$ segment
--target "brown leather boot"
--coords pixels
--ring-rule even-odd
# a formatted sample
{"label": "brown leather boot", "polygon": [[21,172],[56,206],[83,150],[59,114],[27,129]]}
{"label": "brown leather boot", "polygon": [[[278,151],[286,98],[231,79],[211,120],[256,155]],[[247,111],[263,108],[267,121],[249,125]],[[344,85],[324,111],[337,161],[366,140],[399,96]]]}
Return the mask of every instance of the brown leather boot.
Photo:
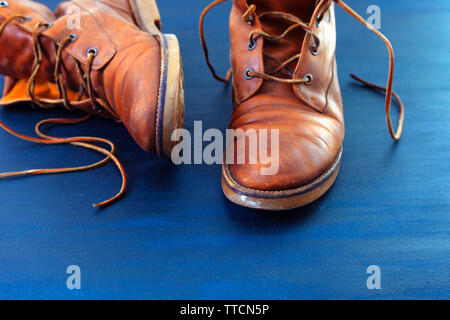
{"label": "brown leather boot", "polygon": [[[47,108],[63,105],[69,109],[79,109],[87,112],[89,116],[73,119],[48,119],[37,124],[36,133],[40,138],[28,137],[16,132],[0,121],[0,127],[19,138],[42,144],[56,144],[67,143],[99,152],[107,156],[103,160],[88,166],[68,168],[26,170],[16,172],[0,173],[0,178],[24,175],[35,175],[81,171],[96,168],[112,160],[122,174],[122,187],[117,195],[93,206],[103,206],[111,203],[123,195],[126,187],[126,176],[120,161],[114,156],[115,146],[109,140],[92,137],[61,138],[48,136],[41,131],[42,126],[49,123],[77,123],[88,119],[93,114],[115,119],[123,122],[138,144],[146,151],[156,151],[161,155],[169,156],[173,145],[171,138],[172,131],[182,126],[184,106],[183,77],[178,42],[175,36],[162,34],[160,30],[160,18],[154,0],[135,0],[131,1],[111,0],[104,4],[91,0],[62,3],[56,11],[57,17],[45,6],[29,0],[0,1],[0,74],[5,75],[4,95],[0,102],[4,106],[25,102],[32,102],[40,107]],[[100,143],[110,145],[110,151],[91,143]],[[70,28],[75,24],[78,20],[79,28]]]}
{"label": "brown leather boot", "polygon": [[[270,130],[279,130],[279,157],[271,159],[272,163],[263,162],[259,159],[254,163],[228,163],[223,165],[222,187],[227,198],[236,204],[257,209],[278,210],[297,208],[316,200],[330,188],[336,179],[340,167],[344,134],[344,122],[342,104],[335,57],[336,35],[334,1],[382,38],[387,44],[391,59],[386,99],[386,108],[389,130],[394,139],[400,139],[403,120],[403,106],[398,98],[401,110],[398,131],[394,133],[390,117],[390,109],[392,92],[393,54],[388,40],[340,0],[233,0],[230,21],[231,55],[234,110],[230,125],[231,129],[253,130],[257,132],[267,129],[269,138],[267,144],[268,154],[275,152],[271,148]],[[214,6],[227,0],[217,0],[205,9],[200,20],[200,32],[207,62],[215,78],[227,82],[231,75],[223,78],[216,74],[209,60],[203,30],[204,15]],[[277,174],[267,175],[261,174],[261,168],[279,167]],[[236,139],[231,149],[238,153],[239,139],[246,139],[244,134]],[[376,87],[368,82],[363,82],[369,86]],[[252,148],[247,146],[243,153]],[[387,90],[381,87],[375,88],[381,90]]]}
{"label": "brown leather boot", "polygon": [[[56,10],[57,20],[48,9],[35,2],[23,0],[0,1],[0,22],[2,26],[0,40],[0,73],[7,76],[3,97],[0,102],[2,106],[31,101],[42,107],[65,105],[68,109],[77,108],[92,114],[116,119],[122,122],[142,149],[157,152],[161,155],[170,156],[173,145],[171,135],[174,130],[183,126],[184,100],[182,67],[178,42],[175,36],[162,34],[160,30],[160,17],[154,0],[108,1],[104,4],[93,0],[80,0],[62,3]],[[70,28],[76,21],[80,22],[79,30]]]}

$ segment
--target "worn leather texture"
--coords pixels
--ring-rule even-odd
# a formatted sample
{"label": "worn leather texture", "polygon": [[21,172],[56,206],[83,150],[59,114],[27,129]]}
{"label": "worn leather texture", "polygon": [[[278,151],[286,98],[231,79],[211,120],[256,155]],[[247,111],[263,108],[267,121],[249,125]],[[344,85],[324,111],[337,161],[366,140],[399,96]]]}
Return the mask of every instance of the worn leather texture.
{"label": "worn leather texture", "polygon": [[[56,57],[57,46],[67,35],[75,34],[78,39],[67,44],[62,55],[62,74],[69,91],[78,92],[82,82],[76,67],[77,62],[85,72],[87,65],[88,50],[94,48],[98,51],[93,61],[91,75],[93,89],[98,106],[94,108],[87,97],[81,101],[73,102],[72,106],[87,112],[106,117],[112,117],[103,107],[108,107],[116,113],[141,148],[147,151],[155,150],[156,111],[158,103],[161,53],[160,44],[157,38],[141,29],[135,24],[130,6],[124,0],[110,0],[103,3],[92,0],[79,0],[61,3],[55,11],[55,15],[43,5],[23,0],[11,0],[8,7],[0,9],[0,23],[13,14],[20,14],[31,16],[31,20],[26,22],[16,21],[7,26],[0,40],[2,56],[0,60],[0,73],[9,77],[5,80],[4,97],[0,105],[7,105],[30,100],[25,91],[21,97],[16,94],[12,99],[5,99],[19,80],[27,79],[31,75],[34,58],[32,31],[37,21],[54,24],[40,34],[39,40],[43,49],[43,60],[38,76],[42,86],[51,87],[55,80],[53,75]],[[44,95],[36,97],[50,105],[62,105],[62,99],[54,99],[50,89],[44,91]],[[67,27],[77,21],[81,22],[79,29],[71,29]]]}
{"label": "worn leather texture", "polygon": [[[251,1],[256,7],[253,26],[241,18],[249,7],[245,0],[234,0],[230,18],[231,58],[233,71],[234,110],[229,128],[246,130],[279,129],[279,172],[275,175],[262,175],[260,169],[265,164],[231,164],[230,168],[233,178],[242,186],[252,189],[268,191],[286,190],[302,186],[316,179],[332,165],[341,148],[345,130],[342,103],[335,59],[336,35],[334,5],[325,0],[321,1],[317,4],[314,0],[290,1],[275,1],[261,0]],[[280,11],[294,15],[309,24],[320,40],[318,54],[314,55],[310,49],[315,40],[300,27],[278,41],[258,39],[256,47],[251,50],[248,46],[251,29],[261,28],[266,32],[275,35],[281,34],[290,26],[278,18],[268,17],[260,20],[257,15],[270,11]],[[310,85],[282,83],[258,78],[246,79],[244,71],[250,68],[260,72],[269,72],[279,66],[274,60],[283,61],[300,52],[302,57],[287,66],[293,73],[289,78],[300,79],[309,73],[314,77]],[[329,8],[317,27],[317,12],[323,4]],[[287,78],[286,72],[280,72],[276,75]],[[270,133],[268,146],[270,155]],[[264,54],[270,55],[271,59],[267,59]]]}

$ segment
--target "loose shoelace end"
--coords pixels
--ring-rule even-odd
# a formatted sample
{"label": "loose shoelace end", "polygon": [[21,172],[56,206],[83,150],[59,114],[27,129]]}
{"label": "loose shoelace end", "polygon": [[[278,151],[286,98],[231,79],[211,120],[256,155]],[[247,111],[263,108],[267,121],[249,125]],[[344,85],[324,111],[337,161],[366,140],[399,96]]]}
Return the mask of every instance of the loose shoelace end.
{"label": "loose shoelace end", "polygon": [[[387,127],[388,125],[389,132],[391,136],[394,141],[399,141],[402,135],[403,130],[404,118],[404,106],[402,101],[399,95],[392,90],[392,95],[396,101],[399,111],[399,115],[397,129],[395,132],[392,122],[390,113],[391,105],[391,99],[387,95],[386,109]],[[352,73],[350,76],[351,78],[372,90],[378,90],[383,92],[387,92],[386,88],[375,84],[365,80],[358,76]]]}

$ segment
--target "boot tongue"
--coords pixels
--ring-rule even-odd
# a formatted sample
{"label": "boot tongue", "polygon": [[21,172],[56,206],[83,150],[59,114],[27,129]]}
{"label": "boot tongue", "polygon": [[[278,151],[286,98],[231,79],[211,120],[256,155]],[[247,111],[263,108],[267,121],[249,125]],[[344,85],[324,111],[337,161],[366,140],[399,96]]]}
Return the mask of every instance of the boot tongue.
{"label": "boot tongue", "polygon": [[[264,46],[264,53],[274,59],[265,59],[266,71],[270,72],[278,67],[280,63],[286,60],[296,54],[300,53],[305,33],[302,28],[298,28],[291,32],[283,39],[276,41],[265,41]],[[260,15],[261,13],[273,11],[278,11],[288,13],[296,16],[306,23],[310,21],[318,0],[248,0],[248,5],[256,5],[256,14]],[[265,17],[261,19],[262,29],[267,32],[273,35],[281,35],[292,23],[279,18],[269,17]],[[297,62],[294,62],[288,66],[289,70],[293,72]]]}
{"label": "boot tongue", "polygon": [[260,13],[268,11],[280,11],[288,13],[295,15],[299,18],[306,22],[310,20],[312,14],[319,0],[248,0],[248,5],[254,4],[257,8],[257,12]]}

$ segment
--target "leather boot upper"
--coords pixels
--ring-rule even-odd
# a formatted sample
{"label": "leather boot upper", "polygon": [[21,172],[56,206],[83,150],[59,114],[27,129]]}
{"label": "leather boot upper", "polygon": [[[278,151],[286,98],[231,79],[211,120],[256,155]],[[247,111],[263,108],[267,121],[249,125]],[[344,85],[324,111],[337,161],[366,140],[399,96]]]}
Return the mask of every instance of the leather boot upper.
{"label": "leather boot upper", "polygon": [[[0,24],[16,13],[32,18],[25,21],[18,19],[7,26],[0,37],[0,73],[8,76],[1,105],[31,100],[25,89],[27,82],[34,70],[36,41],[32,37],[38,37],[42,59],[37,75],[35,90],[36,99],[48,105],[61,105],[63,101],[55,85],[55,64],[57,60],[57,49],[66,37],[71,36],[74,41],[66,42],[60,57],[60,69],[70,102],[70,106],[98,115],[120,119],[139,145],[146,151],[154,151],[156,140],[156,111],[158,105],[161,52],[160,43],[156,37],[139,29],[126,13],[127,7],[119,14],[117,9],[93,0],[79,0],[61,3],[56,10],[57,19],[47,8],[34,2],[23,0],[10,0],[7,7],[0,8]],[[93,97],[89,97],[85,76],[88,69]],[[36,26],[38,22],[45,24],[36,32]],[[80,91],[84,91],[80,100],[75,99]],[[69,28],[79,21],[79,28]],[[89,61],[90,52],[96,55]]]}
{"label": "leather boot upper", "polygon": [[[335,57],[336,36],[334,6],[330,1],[301,0],[258,0],[254,1],[234,0],[230,18],[231,56],[233,75],[233,90],[234,110],[230,124],[230,129],[256,129],[279,129],[279,172],[274,175],[261,175],[260,169],[265,164],[230,164],[229,168],[234,179],[243,186],[251,189],[272,191],[296,188],[312,181],[325,172],[333,163],[340,151],[344,137],[344,122],[342,104]],[[304,28],[297,28],[279,40],[268,40],[261,36],[249,40],[251,32],[259,29],[271,35],[281,35],[291,24],[276,16],[263,15],[267,12],[282,12],[296,17],[307,23],[311,31],[318,39],[305,32]],[[248,77],[248,70],[288,79],[302,79],[307,75],[312,77],[310,83],[291,84],[268,80],[257,77]],[[281,70],[274,73],[282,62],[297,54],[301,55]],[[256,5],[256,11],[246,19],[242,18],[251,6]],[[327,5],[327,10],[321,11],[323,5]],[[318,17],[318,12],[323,12],[322,17]],[[270,133],[268,145],[270,153]]]}

